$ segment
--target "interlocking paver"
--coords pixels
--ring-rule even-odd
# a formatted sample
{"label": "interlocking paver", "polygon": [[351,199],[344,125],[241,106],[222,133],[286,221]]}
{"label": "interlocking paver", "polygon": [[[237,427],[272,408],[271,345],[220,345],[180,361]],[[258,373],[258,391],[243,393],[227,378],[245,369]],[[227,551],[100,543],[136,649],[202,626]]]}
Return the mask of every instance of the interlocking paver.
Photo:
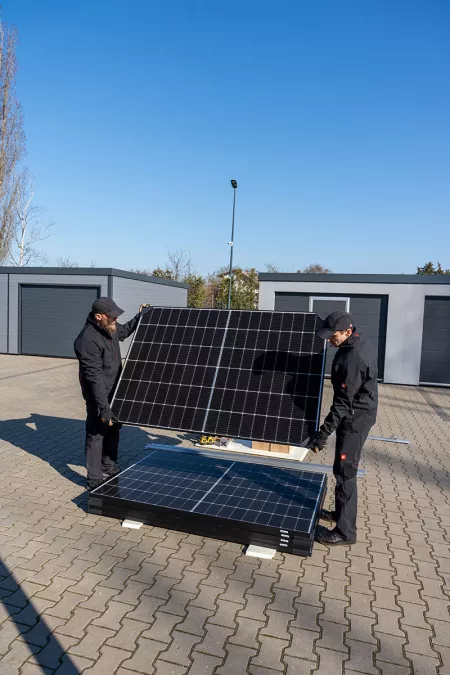
{"label": "interlocking paver", "polygon": [[146,674],[153,675],[154,671],[154,662],[163,651],[167,649],[167,644],[147,639],[141,637],[138,640],[138,645],[137,649],[131,658],[122,662],[122,667],[133,671]]}
{"label": "interlocking paver", "polygon": [[[198,636],[180,632],[175,629],[172,634],[173,639],[167,651],[164,652],[159,655],[160,660],[168,661],[179,665],[189,667],[192,662],[190,654],[195,645],[197,645],[200,640]],[[216,646],[216,649],[221,650],[220,645],[211,641],[206,647],[211,650]],[[206,642],[202,642],[202,646],[204,646]],[[216,655],[214,652],[212,655]]]}
{"label": "interlocking paver", "polygon": [[101,655],[94,665],[83,672],[86,673],[92,673],[92,675],[110,675],[115,672],[118,666],[125,660],[129,658],[130,652],[115,648],[106,646],[101,648]]}
{"label": "interlocking paver", "polygon": [[58,628],[57,633],[63,634],[79,638],[82,638],[85,634],[85,630],[86,626],[99,616],[99,612],[95,612],[87,609],[83,609],[78,607],[73,614],[69,621]]}
{"label": "interlocking paver", "polygon": [[[206,623],[205,627],[206,631],[205,637],[201,642],[201,644],[197,644],[196,650],[200,652],[212,655],[222,659],[226,656],[224,649],[224,646],[228,637],[233,634],[233,630],[229,628],[209,623]],[[237,644],[242,644],[238,640]],[[253,645],[244,645],[248,647]]]}
{"label": "interlocking paver", "polygon": [[292,636],[292,641],[285,651],[284,656],[311,660],[316,660],[316,655],[313,650],[315,641],[320,638],[320,633],[296,628],[290,627],[289,631]]}
{"label": "interlocking paver", "polygon": [[[310,675],[316,668],[316,664],[309,661],[297,658],[289,657],[285,657],[285,661],[287,668],[286,675]],[[264,675],[263,671],[260,674],[255,672],[255,673],[251,675]]]}
{"label": "interlocking paver", "polygon": [[[205,622],[213,615],[212,611],[193,606],[188,605],[186,618],[177,624],[177,630],[195,635],[203,636],[205,633]],[[220,625],[220,622],[216,621],[214,623]]]}
{"label": "interlocking paver", "polygon": [[74,654],[95,660],[99,658],[100,647],[106,642],[106,640],[114,635],[114,631],[91,625],[87,627],[85,637],[75,645],[69,649],[69,653]]}
{"label": "interlocking paver", "polygon": [[116,633],[106,641],[106,645],[120,649],[134,651],[137,645],[137,640],[148,628],[148,624],[143,622],[137,621],[131,619],[123,618],[121,623],[117,633]]}
{"label": "interlocking paver", "polygon": [[403,647],[406,642],[406,637],[400,637],[389,634],[380,633],[379,631],[375,630],[374,635],[379,641],[380,650],[376,655],[376,661],[386,662],[407,667],[410,665],[403,655]]}
{"label": "interlocking paver", "polygon": [[256,653],[256,650],[228,643],[226,647],[226,654],[227,654],[223,663],[217,670],[217,675],[236,675],[236,673],[245,673],[247,670],[249,661]]}
{"label": "interlocking paver", "polygon": [[[261,635],[266,635],[290,641],[290,635],[288,631],[288,624],[292,621],[292,616],[284,612],[278,612],[268,609],[267,610],[268,622],[266,626],[261,627]],[[292,626],[293,622],[289,624]]]}
{"label": "interlocking paver", "polygon": [[125,584],[124,590],[116,595],[116,600],[119,602],[130,604],[136,607],[142,594],[143,596],[144,591],[148,590],[148,586],[139,582],[127,581]]}
{"label": "interlocking paver", "polygon": [[200,653],[195,650],[190,654],[193,660],[193,664],[190,670],[193,675],[213,675],[217,667],[221,664],[222,660],[209,654]]}
{"label": "interlocking paver", "polygon": [[[197,596],[192,600],[190,604],[206,609],[216,610],[217,606],[216,602],[218,597],[221,593],[221,589],[216,587],[206,585],[202,582],[199,587],[199,592]],[[232,603],[234,605],[236,604]]]}
{"label": "interlocking paver", "polygon": [[411,661],[413,675],[436,675],[438,668],[440,664],[438,659],[413,653],[407,653],[408,657]]}
{"label": "interlocking paver", "polygon": [[[172,639],[171,633],[175,626],[182,620],[179,616],[172,614],[168,614],[162,611],[157,611],[155,614],[155,620],[150,629],[145,630],[142,637],[154,640],[155,641],[171,643]],[[144,625],[140,622],[141,625]]]}
{"label": "interlocking paver", "polygon": [[373,634],[375,623],[375,618],[356,615],[347,612],[346,617],[350,622],[350,629],[346,634],[346,640],[359,640],[368,643],[376,643],[376,640]]}
{"label": "interlocking paver", "polygon": [[[152,623],[154,620],[156,611],[158,610],[161,605],[164,605],[164,600],[160,598],[155,598],[150,596],[142,595],[134,610],[128,606],[128,611],[127,618],[148,623]],[[120,604],[124,605],[127,603],[122,603]]]}
{"label": "interlocking paver", "polygon": [[432,618],[446,621],[450,621],[450,617],[449,610],[450,608],[448,599],[443,597],[439,598],[428,596],[423,595],[422,600],[426,603],[425,614],[427,618]]}
{"label": "interlocking paver", "polygon": [[346,670],[355,671],[372,675],[378,675],[378,671],[373,664],[373,656],[377,648],[375,645],[360,641],[352,640],[347,639],[347,644],[350,650],[350,659],[345,663]]}
{"label": "interlocking paver", "polygon": [[405,630],[407,637],[407,643],[405,646],[406,653],[413,653],[436,658],[437,656],[431,645],[432,631],[410,626],[405,626]]}
{"label": "interlocking paver", "polygon": [[172,590],[170,593],[170,599],[161,607],[161,611],[164,611],[165,613],[174,614],[185,618],[187,611],[187,606],[190,601],[194,600],[195,594],[182,591]]}
{"label": "interlocking paver", "polygon": [[326,675],[333,673],[333,675],[338,675],[342,673],[342,664],[346,656],[344,653],[331,650],[318,648],[317,651],[319,658],[319,665],[318,669],[314,671],[315,674]]}

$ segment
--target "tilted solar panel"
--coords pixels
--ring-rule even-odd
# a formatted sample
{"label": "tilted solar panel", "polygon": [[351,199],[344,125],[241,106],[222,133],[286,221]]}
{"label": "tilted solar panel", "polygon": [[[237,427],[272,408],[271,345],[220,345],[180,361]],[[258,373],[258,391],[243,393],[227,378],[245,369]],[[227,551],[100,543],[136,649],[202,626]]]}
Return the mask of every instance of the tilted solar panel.
{"label": "tilted solar panel", "polygon": [[317,427],[319,417],[323,382],[324,342],[314,335],[320,320],[315,314],[255,311],[152,308],[142,316],[113,401],[113,411],[121,423],[134,424],[300,446]]}

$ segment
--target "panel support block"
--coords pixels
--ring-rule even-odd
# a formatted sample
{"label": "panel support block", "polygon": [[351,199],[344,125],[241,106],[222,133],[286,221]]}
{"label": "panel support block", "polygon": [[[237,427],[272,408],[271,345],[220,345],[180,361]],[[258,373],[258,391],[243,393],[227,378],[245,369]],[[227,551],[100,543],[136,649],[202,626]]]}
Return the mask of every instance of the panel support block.
{"label": "panel support block", "polygon": [[276,553],[276,549],[266,548],[267,547],[262,547],[255,545],[249,545],[245,550],[245,555],[252,557],[262,558],[267,559],[272,559]]}
{"label": "panel support block", "polygon": [[125,519],[127,520],[122,521],[122,527],[130,529],[140,529],[144,523],[131,520]]}

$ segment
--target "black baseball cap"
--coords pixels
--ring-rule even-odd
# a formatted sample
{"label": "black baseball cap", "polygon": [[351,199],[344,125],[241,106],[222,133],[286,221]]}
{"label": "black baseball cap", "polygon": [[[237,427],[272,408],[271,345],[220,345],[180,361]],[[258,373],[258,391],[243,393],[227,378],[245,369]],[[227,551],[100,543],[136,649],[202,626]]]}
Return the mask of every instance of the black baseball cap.
{"label": "black baseball cap", "polygon": [[93,314],[106,314],[112,317],[116,318],[124,313],[124,310],[118,307],[116,303],[110,298],[106,297],[101,297],[94,301],[92,306],[92,310]]}
{"label": "black baseball cap", "polygon": [[332,337],[336,331],[342,331],[354,327],[353,317],[347,312],[340,310],[331,313],[324,321],[320,329],[316,331],[316,335],[321,338],[326,340]]}

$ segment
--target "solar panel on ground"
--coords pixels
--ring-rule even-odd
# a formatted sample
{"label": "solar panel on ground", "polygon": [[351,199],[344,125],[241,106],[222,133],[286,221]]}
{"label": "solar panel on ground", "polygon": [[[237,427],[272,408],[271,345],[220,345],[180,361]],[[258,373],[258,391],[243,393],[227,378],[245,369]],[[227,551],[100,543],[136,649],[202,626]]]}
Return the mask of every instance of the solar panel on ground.
{"label": "solar panel on ground", "polygon": [[323,379],[324,342],[314,335],[319,320],[315,314],[274,312],[153,308],[142,316],[113,401],[113,410],[119,422],[295,445],[301,445],[318,426]]}
{"label": "solar panel on ground", "polygon": [[91,513],[120,518],[133,518],[145,523],[231,540],[245,544],[260,544],[288,552],[307,555],[311,553],[318,516],[326,490],[326,475],[296,469],[279,468],[275,466],[206,457],[186,452],[154,450],[145,458],[90,493],[89,498],[89,509]]}

